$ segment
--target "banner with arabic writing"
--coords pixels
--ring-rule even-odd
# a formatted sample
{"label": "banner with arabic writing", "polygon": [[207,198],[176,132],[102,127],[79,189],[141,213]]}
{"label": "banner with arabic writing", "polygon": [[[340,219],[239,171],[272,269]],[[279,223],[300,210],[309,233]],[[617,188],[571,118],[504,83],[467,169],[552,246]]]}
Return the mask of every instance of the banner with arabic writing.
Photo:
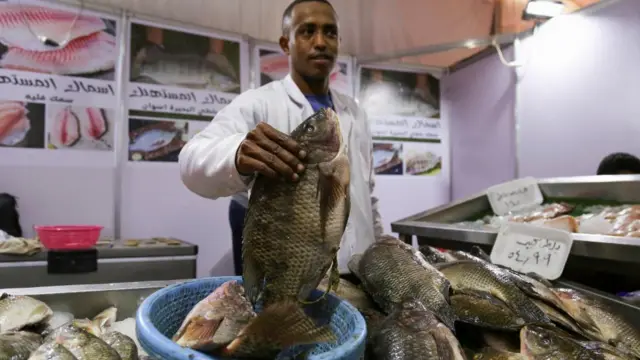
{"label": "banner with arabic writing", "polygon": [[443,159],[447,153],[447,149],[443,144],[443,130],[440,118],[440,97],[439,80],[426,72],[405,71],[394,69],[367,67],[360,67],[359,72],[359,87],[358,95],[359,103],[367,112],[374,141],[373,152],[375,171],[377,175],[439,175],[442,170]]}
{"label": "banner with arabic writing", "polygon": [[112,150],[115,136],[114,110],[117,106],[118,98],[115,74],[119,51],[117,31],[118,25],[117,19],[82,9],[58,6],[50,3],[23,0],[0,2],[0,18],[4,19],[0,24],[0,146],[14,148]]}
{"label": "banner with arabic writing", "polygon": [[204,128],[222,108],[231,102],[248,85],[248,44],[240,38],[229,37],[140,20],[133,20],[130,29],[127,98],[129,114],[129,161],[176,162],[181,149],[188,139]]}

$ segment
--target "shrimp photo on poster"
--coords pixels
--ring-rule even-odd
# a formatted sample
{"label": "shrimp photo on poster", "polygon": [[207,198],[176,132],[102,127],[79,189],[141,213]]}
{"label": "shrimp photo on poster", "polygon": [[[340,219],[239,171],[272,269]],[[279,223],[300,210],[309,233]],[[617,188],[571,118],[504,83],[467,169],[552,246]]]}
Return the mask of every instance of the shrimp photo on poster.
{"label": "shrimp photo on poster", "polygon": [[109,151],[113,149],[115,135],[114,128],[114,119],[115,111],[111,109],[53,104],[48,104],[46,112],[47,144],[48,149],[64,149],[87,150]]}
{"label": "shrimp photo on poster", "polygon": [[0,146],[4,147],[25,148],[44,148],[45,116],[45,105],[40,103],[29,103],[25,102],[0,100]]}

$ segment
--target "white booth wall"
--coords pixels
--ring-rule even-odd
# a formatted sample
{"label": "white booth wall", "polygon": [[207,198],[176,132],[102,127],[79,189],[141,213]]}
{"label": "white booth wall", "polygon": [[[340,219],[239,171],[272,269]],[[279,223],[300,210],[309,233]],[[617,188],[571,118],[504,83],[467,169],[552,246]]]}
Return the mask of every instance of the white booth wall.
{"label": "white booth wall", "polygon": [[517,55],[518,61],[525,64],[519,71],[517,108],[518,144],[518,163],[520,176],[548,177],[565,176],[595,175],[599,163],[604,156],[614,152],[628,152],[640,157],[640,108],[638,98],[640,91],[640,70],[637,65],[640,58],[640,0],[620,0],[596,11],[559,17],[542,26],[534,36],[523,41]]}

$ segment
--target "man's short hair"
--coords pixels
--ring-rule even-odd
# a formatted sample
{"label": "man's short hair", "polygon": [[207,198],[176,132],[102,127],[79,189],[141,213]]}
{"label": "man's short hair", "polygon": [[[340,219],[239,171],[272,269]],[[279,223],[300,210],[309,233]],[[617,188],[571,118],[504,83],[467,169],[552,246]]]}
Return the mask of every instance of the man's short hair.
{"label": "man's short hair", "polygon": [[640,174],[640,159],[633,155],[626,153],[617,152],[619,153],[613,153],[603,158],[599,165],[597,172],[597,175],[615,175],[622,171],[629,172],[635,174]]}
{"label": "man's short hair", "polygon": [[282,32],[285,37],[290,30],[287,23],[290,19],[292,15],[293,8],[297,5],[302,3],[311,2],[317,2],[326,4],[331,7],[335,14],[335,10],[331,3],[327,0],[293,0],[287,7],[283,12],[282,21]]}

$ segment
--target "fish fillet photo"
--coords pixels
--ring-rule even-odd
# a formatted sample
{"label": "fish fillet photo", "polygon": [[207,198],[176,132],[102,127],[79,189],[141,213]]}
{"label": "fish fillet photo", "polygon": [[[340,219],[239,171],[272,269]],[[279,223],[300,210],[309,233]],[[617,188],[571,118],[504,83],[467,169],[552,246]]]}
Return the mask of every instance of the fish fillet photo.
{"label": "fish fillet photo", "polygon": [[189,122],[182,120],[156,120],[136,118],[129,118],[129,161],[177,162],[179,153],[189,137]]}
{"label": "fish fillet photo", "polygon": [[405,155],[406,175],[423,175],[432,176],[440,174],[442,170],[442,156],[438,154],[435,150],[430,149],[430,145],[441,148],[441,144],[429,144],[412,143],[408,144],[405,144]]}
{"label": "fish fillet photo", "polygon": [[374,170],[376,175],[403,175],[403,144],[399,143],[373,143],[373,154]]}
{"label": "fish fillet photo", "polygon": [[132,22],[131,27],[130,52],[130,81],[134,83],[143,83],[185,88],[216,91],[236,94],[240,94],[240,44],[236,42],[159,27],[148,26]]}
{"label": "fish fillet photo", "polygon": [[[115,80],[115,67],[117,59],[116,25],[115,21],[98,17],[77,9],[67,10],[34,4],[24,1],[19,2],[0,2],[0,68],[39,73],[110,80]],[[47,38],[46,43],[38,37]]]}
{"label": "fish fillet photo", "polygon": [[8,101],[0,100],[0,147],[29,148],[44,148],[45,116],[45,105],[38,103],[30,103],[15,101]]}
{"label": "fish fillet photo", "polygon": [[422,117],[436,119],[440,118],[439,80],[429,74],[364,68],[361,71],[359,99],[362,106],[369,114],[384,115],[392,115]]}
{"label": "fish fillet photo", "polygon": [[94,107],[87,107],[52,104],[47,104],[46,109],[47,147],[50,149],[65,149],[88,150],[109,151],[113,149],[115,136],[114,127],[115,110],[111,109],[106,109]]}
{"label": "fish fillet photo", "polygon": [[[265,85],[273,81],[282,79],[289,73],[289,65],[287,56],[280,51],[276,51],[268,49],[259,49],[260,65],[260,86]],[[353,92],[349,78],[348,69],[348,65],[343,61],[338,60],[334,69],[330,77],[330,87],[344,94],[349,95]]]}

